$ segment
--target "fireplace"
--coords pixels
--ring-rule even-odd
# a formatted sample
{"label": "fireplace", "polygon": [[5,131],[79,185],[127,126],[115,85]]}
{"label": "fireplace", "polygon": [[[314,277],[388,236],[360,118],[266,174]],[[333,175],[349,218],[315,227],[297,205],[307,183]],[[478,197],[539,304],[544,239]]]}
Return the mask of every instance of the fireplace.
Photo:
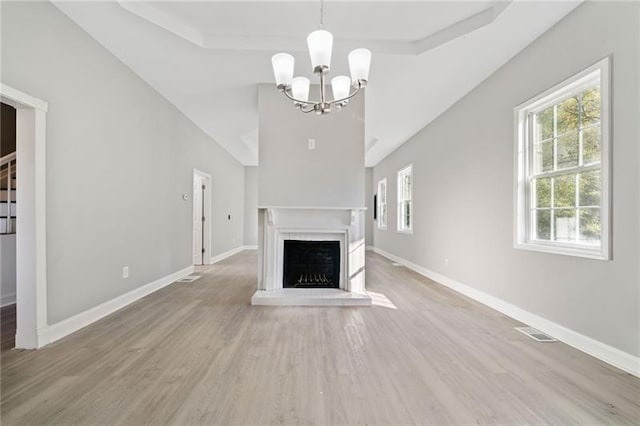
{"label": "fireplace", "polygon": [[251,303],[255,305],[308,306],[371,306],[371,298],[365,290],[364,208],[334,207],[265,207],[259,207],[258,270],[257,290],[252,297]]}
{"label": "fireplace", "polygon": [[340,241],[313,241],[285,240],[283,258],[283,288],[340,288]]}

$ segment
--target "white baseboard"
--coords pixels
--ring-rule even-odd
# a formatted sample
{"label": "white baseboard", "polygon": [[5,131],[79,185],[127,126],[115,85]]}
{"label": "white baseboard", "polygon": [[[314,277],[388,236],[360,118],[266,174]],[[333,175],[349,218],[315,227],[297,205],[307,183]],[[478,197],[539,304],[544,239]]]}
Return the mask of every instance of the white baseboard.
{"label": "white baseboard", "polygon": [[11,305],[16,303],[16,294],[14,291],[13,293],[7,294],[2,294],[2,296],[0,299],[0,307],[3,307]]}
{"label": "white baseboard", "polygon": [[479,290],[427,269],[402,258],[375,247],[373,251],[395,262],[399,263],[428,278],[455,291],[473,299],[510,317],[527,325],[535,328],[575,348],[640,378],[640,358],[589,337],[544,318],[520,308],[510,303]]}
{"label": "white baseboard", "polygon": [[257,250],[258,248],[258,246],[256,245],[245,245],[244,247],[243,245],[243,250]]}
{"label": "white baseboard", "polygon": [[375,251],[375,247],[373,246],[365,246],[365,250],[368,251]]}
{"label": "white baseboard", "polygon": [[214,264],[234,255],[244,250],[244,246],[240,246],[223,253],[222,253],[211,258],[210,259],[209,264]]}
{"label": "white baseboard", "polygon": [[189,266],[181,270],[142,286],[74,316],[49,326],[47,330],[38,330],[45,339],[43,345],[54,342],[80,329],[85,327],[139,299],[160,289],[193,272],[193,266]]}

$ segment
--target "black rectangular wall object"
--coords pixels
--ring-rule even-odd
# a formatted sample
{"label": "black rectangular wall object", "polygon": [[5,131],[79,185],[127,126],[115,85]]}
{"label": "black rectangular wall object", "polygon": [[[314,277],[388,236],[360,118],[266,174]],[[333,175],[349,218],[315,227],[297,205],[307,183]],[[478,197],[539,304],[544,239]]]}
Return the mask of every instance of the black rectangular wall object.
{"label": "black rectangular wall object", "polygon": [[314,241],[284,240],[283,288],[340,288],[340,241]]}
{"label": "black rectangular wall object", "polygon": [[377,194],[374,194],[373,199],[373,220],[377,220]]}

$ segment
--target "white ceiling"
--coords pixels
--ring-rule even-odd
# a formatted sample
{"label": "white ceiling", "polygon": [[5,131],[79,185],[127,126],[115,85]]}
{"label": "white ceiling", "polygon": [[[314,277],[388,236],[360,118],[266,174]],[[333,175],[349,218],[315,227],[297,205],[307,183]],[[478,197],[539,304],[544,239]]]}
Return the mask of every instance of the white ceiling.
{"label": "white ceiling", "polygon": [[[296,56],[296,74],[312,78],[305,37],[319,25],[319,1],[284,1],[141,2],[53,2],[66,14],[170,101],[243,164],[256,166],[258,159],[258,83],[273,83],[270,56],[280,51],[288,51]],[[367,47],[373,51],[372,67],[366,94],[365,131],[366,165],[374,165],[448,108],[578,5],[581,1],[515,1],[508,2],[482,1],[415,2],[401,1],[328,1],[325,5],[325,28],[333,33],[335,42],[331,75],[348,74],[346,52],[355,47]]]}

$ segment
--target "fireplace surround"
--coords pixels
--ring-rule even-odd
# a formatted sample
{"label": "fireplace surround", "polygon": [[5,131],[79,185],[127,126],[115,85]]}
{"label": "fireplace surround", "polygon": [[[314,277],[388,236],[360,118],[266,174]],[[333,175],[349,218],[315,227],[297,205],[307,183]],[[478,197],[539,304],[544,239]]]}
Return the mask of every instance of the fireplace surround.
{"label": "fireplace surround", "polygon": [[[253,305],[297,305],[301,306],[314,305],[337,306],[352,305],[371,305],[371,299],[365,289],[365,279],[364,208],[324,207],[259,207],[258,254],[258,288],[251,300]],[[324,265],[319,268],[324,272],[307,271],[316,277],[307,277],[306,286],[302,277],[302,285],[295,285],[300,279],[300,273],[294,271],[295,278],[288,277],[289,269],[285,270],[285,257],[291,260],[285,249],[295,246],[307,251],[314,259],[312,263],[317,268],[331,257],[331,267]],[[319,282],[330,280],[332,285],[312,285],[314,280]],[[293,280],[292,285],[286,283]]]}

